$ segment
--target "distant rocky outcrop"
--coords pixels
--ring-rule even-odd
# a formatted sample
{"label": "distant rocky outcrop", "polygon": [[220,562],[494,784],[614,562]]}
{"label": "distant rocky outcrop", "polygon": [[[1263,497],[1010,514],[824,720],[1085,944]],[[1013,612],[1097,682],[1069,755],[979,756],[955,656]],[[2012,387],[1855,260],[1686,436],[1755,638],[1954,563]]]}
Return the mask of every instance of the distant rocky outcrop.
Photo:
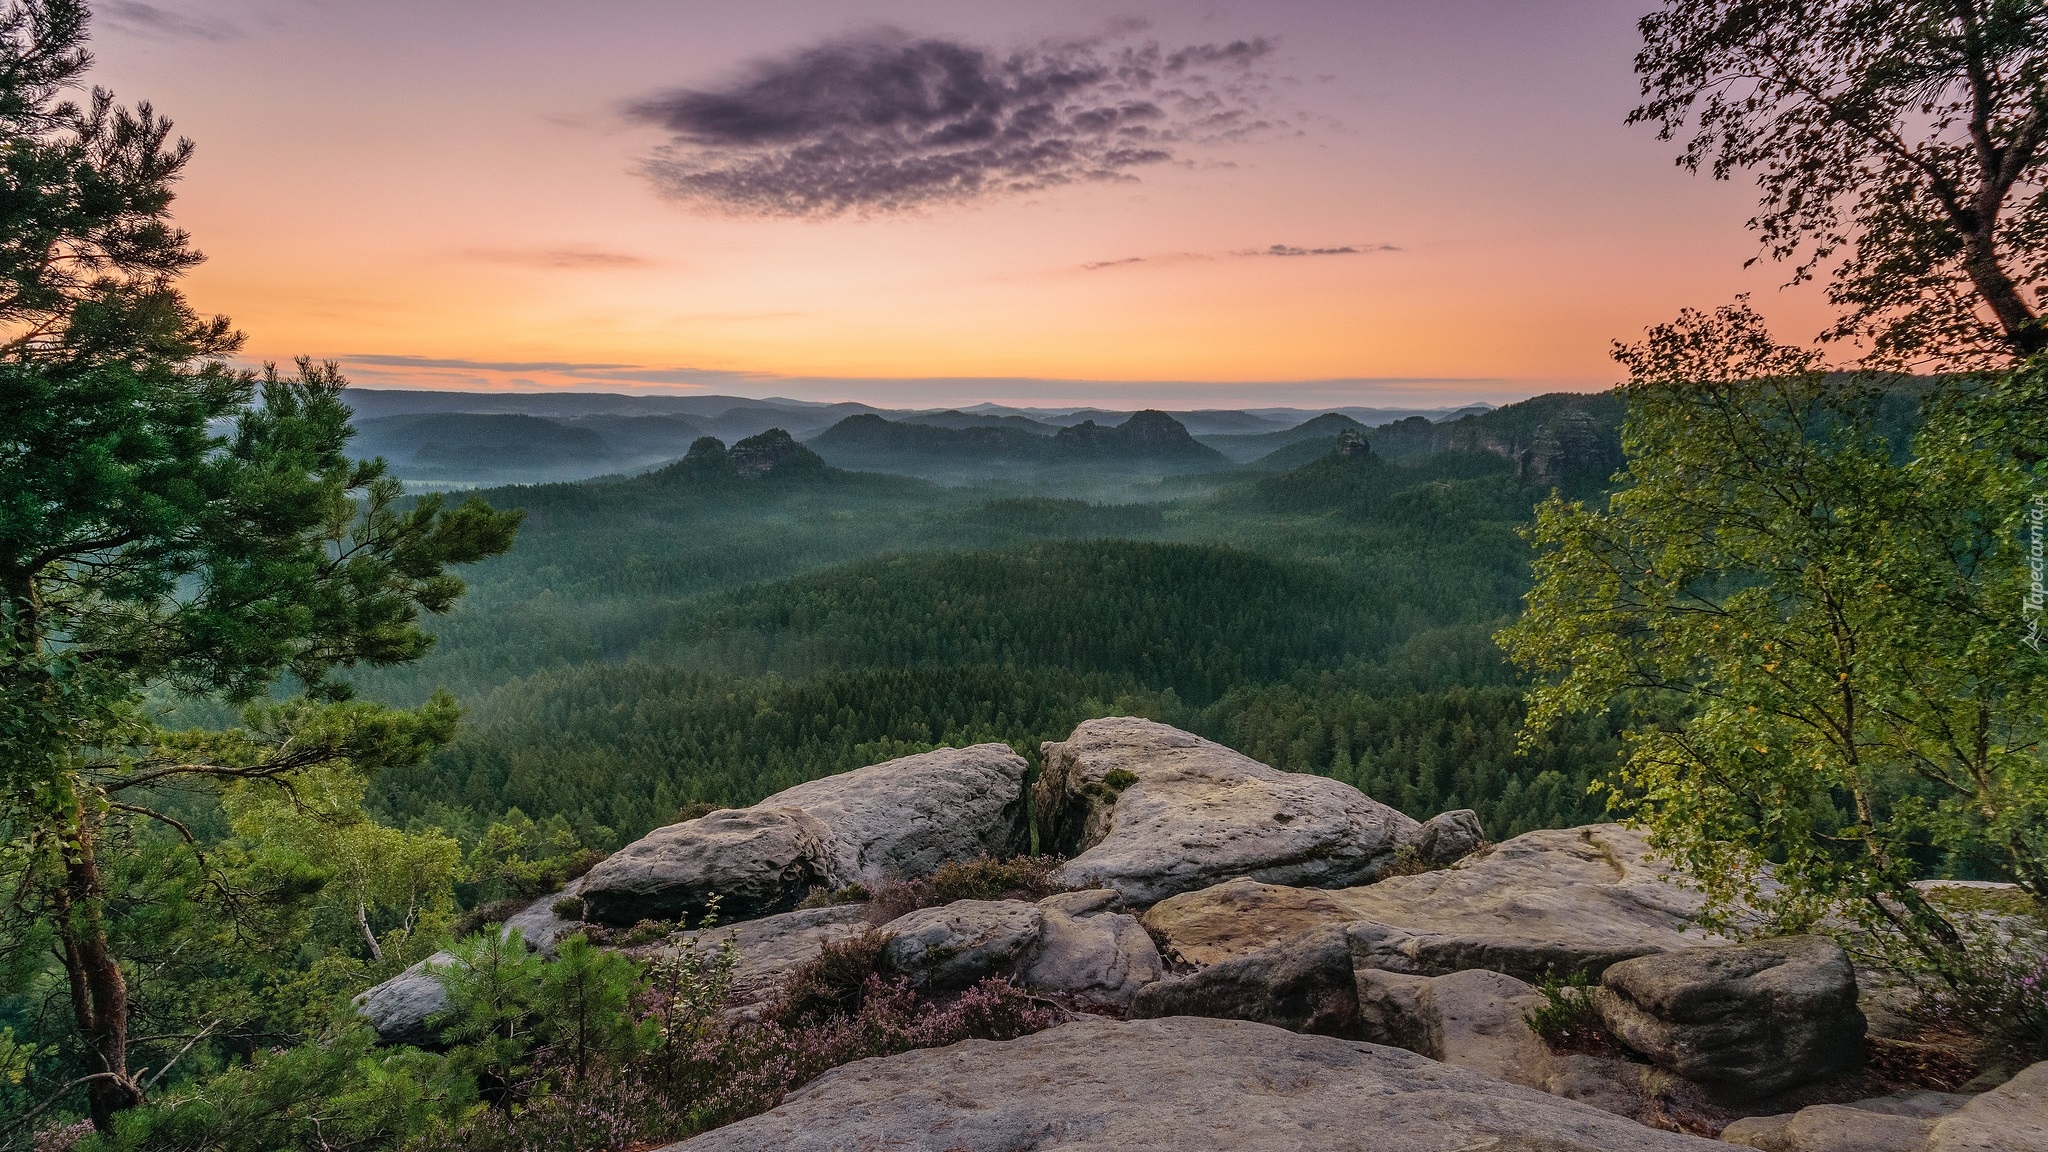
{"label": "distant rocky outcrop", "polygon": [[828,469],[825,461],[782,429],[773,428],[738,441],[729,448],[715,437],[706,436],[696,439],[682,459],[658,472],[659,478],[703,483],[818,474]]}
{"label": "distant rocky outcrop", "polygon": [[798,785],[746,809],[726,810],[656,830],[597,865],[585,878],[582,895],[588,919],[625,926],[643,920],[701,917],[715,894],[722,917],[741,920],[790,909],[811,889],[926,875],[947,861],[1016,854],[1028,842],[1024,816],[1025,761],[1004,745],[988,744],[913,755]]}
{"label": "distant rocky outcrop", "polygon": [[729,457],[733,472],[742,478],[759,478],[774,473],[782,473],[794,470],[817,470],[823,467],[823,461],[814,453],[799,443],[787,432],[778,427],[738,441],[730,448]]}
{"label": "distant rocky outcrop", "polygon": [[834,466],[888,471],[945,463],[1045,467],[1088,462],[1100,465],[1170,465],[1178,469],[1227,466],[1228,458],[1195,440],[1178,420],[1160,411],[1137,412],[1116,426],[1103,426],[1092,420],[1056,430],[1041,425],[960,420],[898,421],[867,413],[848,417],[810,440],[808,445]]}
{"label": "distant rocky outcrop", "polygon": [[1043,744],[1043,768],[1034,793],[1043,847],[1072,857],[1058,875],[1073,886],[1114,888],[1131,904],[1148,904],[1240,876],[1307,886],[1348,886],[1376,879],[1395,865],[1404,846],[1419,854],[1423,825],[1336,779],[1280,771],[1225,747],[1156,722],[1124,717],[1085,721],[1067,740]]}
{"label": "distant rocky outcrop", "polygon": [[905,1152],[1017,1152],[1024,1149],[1172,1149],[1178,1152],[1300,1152],[1317,1149],[1410,1152],[1492,1149],[1501,1152],[1701,1152],[1726,1145],[1642,1126],[1589,1107],[1394,1049],[1235,1021],[1181,1019],[1120,1022],[1086,1018],[1007,1043],[976,1041],[864,1061],[829,1072],[769,1112],[673,1146],[666,1152],[898,1150]]}
{"label": "distant rocky outcrop", "polygon": [[1533,484],[1571,487],[1602,484],[1623,462],[1619,431],[1626,404],[1617,391],[1586,394],[1554,393],[1424,428],[1405,421],[1379,429],[1372,435],[1386,455],[1401,457],[1445,451],[1484,452],[1510,461],[1518,474]]}
{"label": "distant rocky outcrop", "polygon": [[1180,421],[1161,411],[1145,410],[1134,413],[1122,423],[1114,426],[1102,426],[1091,419],[1061,429],[1052,440],[1055,452],[1069,458],[1134,456],[1155,459],[1199,460],[1223,467],[1229,461],[1223,454],[1196,441]]}

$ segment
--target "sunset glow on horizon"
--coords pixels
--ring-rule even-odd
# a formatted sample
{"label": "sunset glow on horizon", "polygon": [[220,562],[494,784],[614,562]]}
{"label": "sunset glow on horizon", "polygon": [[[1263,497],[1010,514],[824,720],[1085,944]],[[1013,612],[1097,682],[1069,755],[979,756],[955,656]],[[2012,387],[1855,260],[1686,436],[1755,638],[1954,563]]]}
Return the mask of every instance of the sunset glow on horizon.
{"label": "sunset glow on horizon", "polygon": [[[843,2],[529,4],[166,0],[97,6],[92,82],[154,105],[199,145],[176,211],[208,258],[186,285],[196,307],[229,315],[249,335],[249,360],[338,359],[356,384],[385,387],[707,391],[891,404],[1052,403],[1188,407],[1495,402],[1613,383],[1608,347],[1688,307],[1712,307],[1746,291],[1785,339],[1809,340],[1829,315],[1816,289],[1780,290],[1789,270],[1750,259],[1753,188],[1685,174],[1650,130],[1622,124],[1637,94],[1630,66],[1647,0],[1158,4]],[[919,121],[884,81],[900,73],[987,92],[972,108]]]}

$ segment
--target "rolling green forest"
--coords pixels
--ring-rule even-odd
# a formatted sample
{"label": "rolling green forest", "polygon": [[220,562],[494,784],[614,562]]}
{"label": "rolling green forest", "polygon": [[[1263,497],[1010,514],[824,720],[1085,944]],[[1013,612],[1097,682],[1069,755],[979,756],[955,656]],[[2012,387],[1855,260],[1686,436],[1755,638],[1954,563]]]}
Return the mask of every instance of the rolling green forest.
{"label": "rolling green forest", "polygon": [[[1001,975],[945,985],[884,960],[903,909],[1063,892],[1063,863],[1015,826],[920,873],[882,863],[854,883],[774,862],[779,903],[868,928],[826,941],[741,1011],[738,942],[691,934],[753,913],[726,874],[701,901],[605,913],[604,882],[563,890],[652,829],[688,820],[704,845],[782,820],[803,851],[807,813],[724,813],[795,785],[930,748],[1001,741],[1039,772],[1041,747],[1094,717],[1140,715],[1203,735],[1280,769],[1338,779],[1419,819],[1469,807],[1484,825],[1375,841],[1372,877],[1411,876],[1528,831],[1626,817],[1706,904],[1688,925],[1736,936],[1841,936],[1827,983],[1867,1055],[1855,980],[1900,1000],[1884,1089],[1966,1088],[2014,1057],[2048,1058],[2048,657],[2042,643],[2048,486],[2048,197],[2048,77],[2028,62],[2048,59],[2048,17],[2022,5],[1919,6],[1669,3],[1640,25],[1643,107],[1692,168],[1762,169],[1759,228],[1771,255],[1828,267],[1839,338],[1866,342],[1857,365],[1775,338],[1745,299],[1664,322],[1612,350],[1627,380],[1609,392],[1545,394],[1497,409],[878,409],[863,403],[564,391],[464,399],[352,389],[337,362],[243,368],[244,334],[186,301],[177,278],[203,259],[170,211],[192,148],[154,108],[92,87],[84,0],[12,0],[0,13],[0,654],[0,1152],[641,1152],[767,1111],[827,1071],[862,1059],[1050,1029],[1068,1009]],[[1530,1027],[1585,1013],[1592,973],[1549,970]],[[1840,40],[1806,44],[1798,76],[1751,50],[1816,23]],[[1853,89],[1854,123],[1799,105],[1814,74]],[[1325,979],[1274,944],[1273,997]],[[1111,804],[1141,777],[1116,769],[1075,787]],[[418,1029],[372,1027],[378,996],[408,1001]],[[977,950],[904,937],[932,967]],[[1894,126],[1935,136],[1902,165]],[[1336,984],[1362,1018],[1348,943]],[[1978,213],[2025,194],[2002,225]]]}
{"label": "rolling green forest", "polygon": [[[446,687],[469,708],[461,736],[429,760],[381,775],[369,799],[390,822],[468,833],[510,813],[565,821],[584,845],[607,850],[671,820],[684,805],[742,806],[800,781],[935,746],[1002,740],[1029,756],[1091,715],[1137,713],[1196,730],[1285,769],[1334,775],[1423,819],[1447,808],[1475,807],[1494,836],[1599,818],[1587,783],[1617,752],[1612,731],[1597,722],[1563,728],[1543,752],[1516,754],[1520,691],[1488,635],[1512,616],[1528,582],[1527,547],[1516,533],[1548,491],[1497,446],[1539,440],[1546,430],[1607,416],[1607,397],[1572,397],[1467,418],[1466,447],[1413,445],[1390,427],[1384,446],[1403,458],[1338,456],[1334,433],[1352,422],[1322,420],[1307,463],[1287,471],[1217,468],[1147,502],[1100,504],[836,469],[796,456],[756,479],[679,464],[625,480],[484,490],[489,504],[526,513],[518,548],[473,569],[463,604],[433,624],[439,644],[421,663],[355,678],[364,695],[408,705]],[[924,427],[903,442],[916,453],[950,430]],[[1594,470],[1612,449],[1588,440]]]}

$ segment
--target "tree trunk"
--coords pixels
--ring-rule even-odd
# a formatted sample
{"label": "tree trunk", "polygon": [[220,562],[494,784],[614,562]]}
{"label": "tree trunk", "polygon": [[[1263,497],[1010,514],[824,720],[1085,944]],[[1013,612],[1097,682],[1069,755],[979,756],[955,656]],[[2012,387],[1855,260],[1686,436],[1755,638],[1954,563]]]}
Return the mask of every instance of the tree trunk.
{"label": "tree trunk", "polygon": [[1968,234],[1964,241],[1963,268],[1980,295],[1991,309],[2008,342],[2022,355],[2032,355],[2048,347],[2048,332],[2043,331],[2040,319],[2028,306],[1999,262],[1994,244],[1991,240]]}
{"label": "tree trunk", "polygon": [[108,942],[101,913],[105,889],[94,852],[96,824],[88,819],[83,802],[75,800],[72,811],[75,842],[65,847],[65,878],[56,891],[60,943],[76,1020],[101,1072],[108,1074],[89,1082],[87,1091],[91,1120],[98,1132],[110,1132],[114,1114],[142,1103],[143,1093],[127,1068],[129,1009],[125,978]]}

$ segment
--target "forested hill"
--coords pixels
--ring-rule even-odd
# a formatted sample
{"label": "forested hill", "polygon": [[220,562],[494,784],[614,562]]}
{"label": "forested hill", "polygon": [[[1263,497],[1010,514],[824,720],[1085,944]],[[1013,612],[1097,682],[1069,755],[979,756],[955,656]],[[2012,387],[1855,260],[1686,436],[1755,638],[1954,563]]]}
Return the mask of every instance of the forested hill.
{"label": "forested hill", "polygon": [[412,700],[445,683],[471,708],[467,733],[430,763],[382,777],[374,798],[391,817],[471,829],[516,807],[533,818],[561,817],[585,842],[604,848],[672,819],[681,804],[744,804],[797,781],[936,745],[998,739],[1035,758],[1037,746],[1091,715],[1135,712],[1193,728],[1285,768],[1333,774],[1416,813],[1475,806],[1498,834],[1597,817],[1584,783],[1614,755],[1605,723],[1579,725],[1533,756],[1514,751],[1520,696],[1488,635],[1514,613],[1528,577],[1526,548],[1515,533],[1546,488],[1525,480],[1509,460],[1483,452],[1444,453],[1403,462],[1334,453],[1281,476],[1225,473],[1177,498],[1133,505],[1005,496],[999,491],[833,469],[785,438],[772,438],[796,465],[747,479],[731,464],[744,445],[705,444],[679,465],[625,481],[494,490],[486,498],[529,512],[518,549],[476,569],[469,599],[437,627],[443,643],[415,670],[360,676],[365,693]]}
{"label": "forested hill", "polygon": [[1112,426],[1089,420],[1044,432],[1015,422],[975,422],[956,413],[941,422],[893,421],[871,413],[849,417],[808,441],[808,446],[837,467],[920,476],[955,485],[993,480],[1029,480],[1046,491],[1056,491],[1097,480],[1128,481],[1225,469],[1231,461],[1196,440],[1178,420],[1163,412],[1143,410]]}

